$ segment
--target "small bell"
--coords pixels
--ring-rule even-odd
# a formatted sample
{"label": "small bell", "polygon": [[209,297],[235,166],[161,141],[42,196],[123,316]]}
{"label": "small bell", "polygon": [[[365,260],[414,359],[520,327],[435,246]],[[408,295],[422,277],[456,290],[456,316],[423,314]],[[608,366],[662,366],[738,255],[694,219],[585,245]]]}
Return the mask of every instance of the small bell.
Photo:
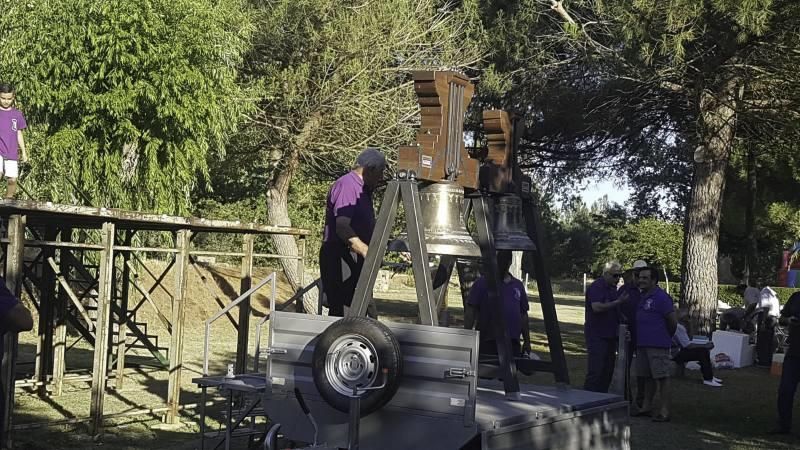
{"label": "small bell", "polygon": [[527,234],[522,207],[522,201],[520,197],[514,194],[507,194],[498,198],[495,204],[494,228],[495,234],[495,247],[499,250],[507,250],[526,251],[535,250],[536,246]]}

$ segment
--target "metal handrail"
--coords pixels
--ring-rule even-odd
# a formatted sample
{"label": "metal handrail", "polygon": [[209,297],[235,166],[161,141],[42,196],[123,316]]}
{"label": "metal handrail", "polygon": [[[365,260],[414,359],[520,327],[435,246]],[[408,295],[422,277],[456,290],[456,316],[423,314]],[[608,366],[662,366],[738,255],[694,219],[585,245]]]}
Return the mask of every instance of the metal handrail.
{"label": "metal handrail", "polygon": [[210,325],[240,303],[265,285],[270,282],[272,283],[272,292],[271,305],[274,305],[276,294],[276,273],[272,272],[269,276],[264,279],[255,286],[246,291],[216,314],[205,322],[204,356],[203,357],[203,375],[208,377],[208,359],[210,335]]}
{"label": "metal handrail", "polygon": [[[264,325],[270,318],[273,311],[276,311],[276,304],[274,292],[270,304],[270,312],[265,315],[264,317],[259,320],[256,326],[254,368],[254,372],[259,372],[261,332]],[[315,286],[321,286],[321,279],[318,278],[314,281],[296,293],[295,296],[284,304],[284,309],[296,299],[300,298]]]}

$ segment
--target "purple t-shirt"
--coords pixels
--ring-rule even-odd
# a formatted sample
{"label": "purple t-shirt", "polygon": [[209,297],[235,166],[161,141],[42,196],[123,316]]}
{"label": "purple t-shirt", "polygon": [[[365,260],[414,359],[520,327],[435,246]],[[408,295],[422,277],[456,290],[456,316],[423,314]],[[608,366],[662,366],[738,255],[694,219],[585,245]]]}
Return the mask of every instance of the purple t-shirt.
{"label": "purple t-shirt", "polygon": [[585,297],[585,326],[584,326],[586,337],[605,338],[616,338],[618,333],[619,317],[618,312],[616,308],[602,312],[594,312],[591,307],[591,303],[608,303],[616,300],[618,295],[616,286],[610,285],[601,277],[593,282],[587,290]]}
{"label": "purple t-shirt", "polygon": [[14,108],[7,109],[9,110],[0,109],[0,155],[5,159],[14,160],[18,160],[18,140],[17,135],[18,131],[27,128],[27,124],[23,115],[20,111]]}
{"label": "purple t-shirt", "polygon": [[342,242],[336,234],[336,217],[348,217],[352,220],[350,224],[357,237],[369,245],[375,224],[375,216],[372,199],[371,192],[364,187],[363,179],[356,173],[351,171],[334,182],[328,194],[326,204],[326,215],[323,242],[340,244],[346,248],[346,243]]}
{"label": "purple t-shirt", "polygon": [[637,323],[637,331],[636,338],[638,347],[671,348],[672,337],[667,328],[667,323],[666,316],[674,311],[673,302],[672,298],[663,290],[657,286],[652,292],[642,295],[636,317]]}
{"label": "purple t-shirt", "polygon": [[[503,305],[503,315],[511,340],[519,339],[522,332],[522,314],[526,314],[529,309],[528,299],[522,281],[512,277],[508,282],[503,282],[500,294]],[[481,341],[495,340],[492,322],[494,311],[489,302],[488,282],[482,275],[473,285],[470,290],[467,303],[479,310],[479,319],[478,328],[481,333]]]}

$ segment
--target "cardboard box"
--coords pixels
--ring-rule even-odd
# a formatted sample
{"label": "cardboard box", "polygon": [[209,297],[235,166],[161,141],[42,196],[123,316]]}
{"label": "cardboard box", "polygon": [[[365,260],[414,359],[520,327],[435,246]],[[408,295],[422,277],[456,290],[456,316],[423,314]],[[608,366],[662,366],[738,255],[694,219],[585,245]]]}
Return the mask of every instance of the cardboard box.
{"label": "cardboard box", "polygon": [[749,344],[749,335],[743,333],[728,331],[715,331],[712,335],[712,340],[714,347],[711,351],[711,358],[713,363],[717,354],[723,353],[727,355],[730,359],[734,368],[738,368],[750,366],[754,363],[754,347]]}

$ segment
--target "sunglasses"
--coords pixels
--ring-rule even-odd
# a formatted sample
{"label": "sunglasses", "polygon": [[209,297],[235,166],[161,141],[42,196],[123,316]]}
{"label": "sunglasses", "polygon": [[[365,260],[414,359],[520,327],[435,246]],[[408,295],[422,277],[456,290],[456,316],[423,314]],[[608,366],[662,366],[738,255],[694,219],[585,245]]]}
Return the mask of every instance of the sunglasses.
{"label": "sunglasses", "polygon": [[622,274],[620,273],[616,273],[611,275],[613,276],[611,277],[618,278],[622,276]]}

